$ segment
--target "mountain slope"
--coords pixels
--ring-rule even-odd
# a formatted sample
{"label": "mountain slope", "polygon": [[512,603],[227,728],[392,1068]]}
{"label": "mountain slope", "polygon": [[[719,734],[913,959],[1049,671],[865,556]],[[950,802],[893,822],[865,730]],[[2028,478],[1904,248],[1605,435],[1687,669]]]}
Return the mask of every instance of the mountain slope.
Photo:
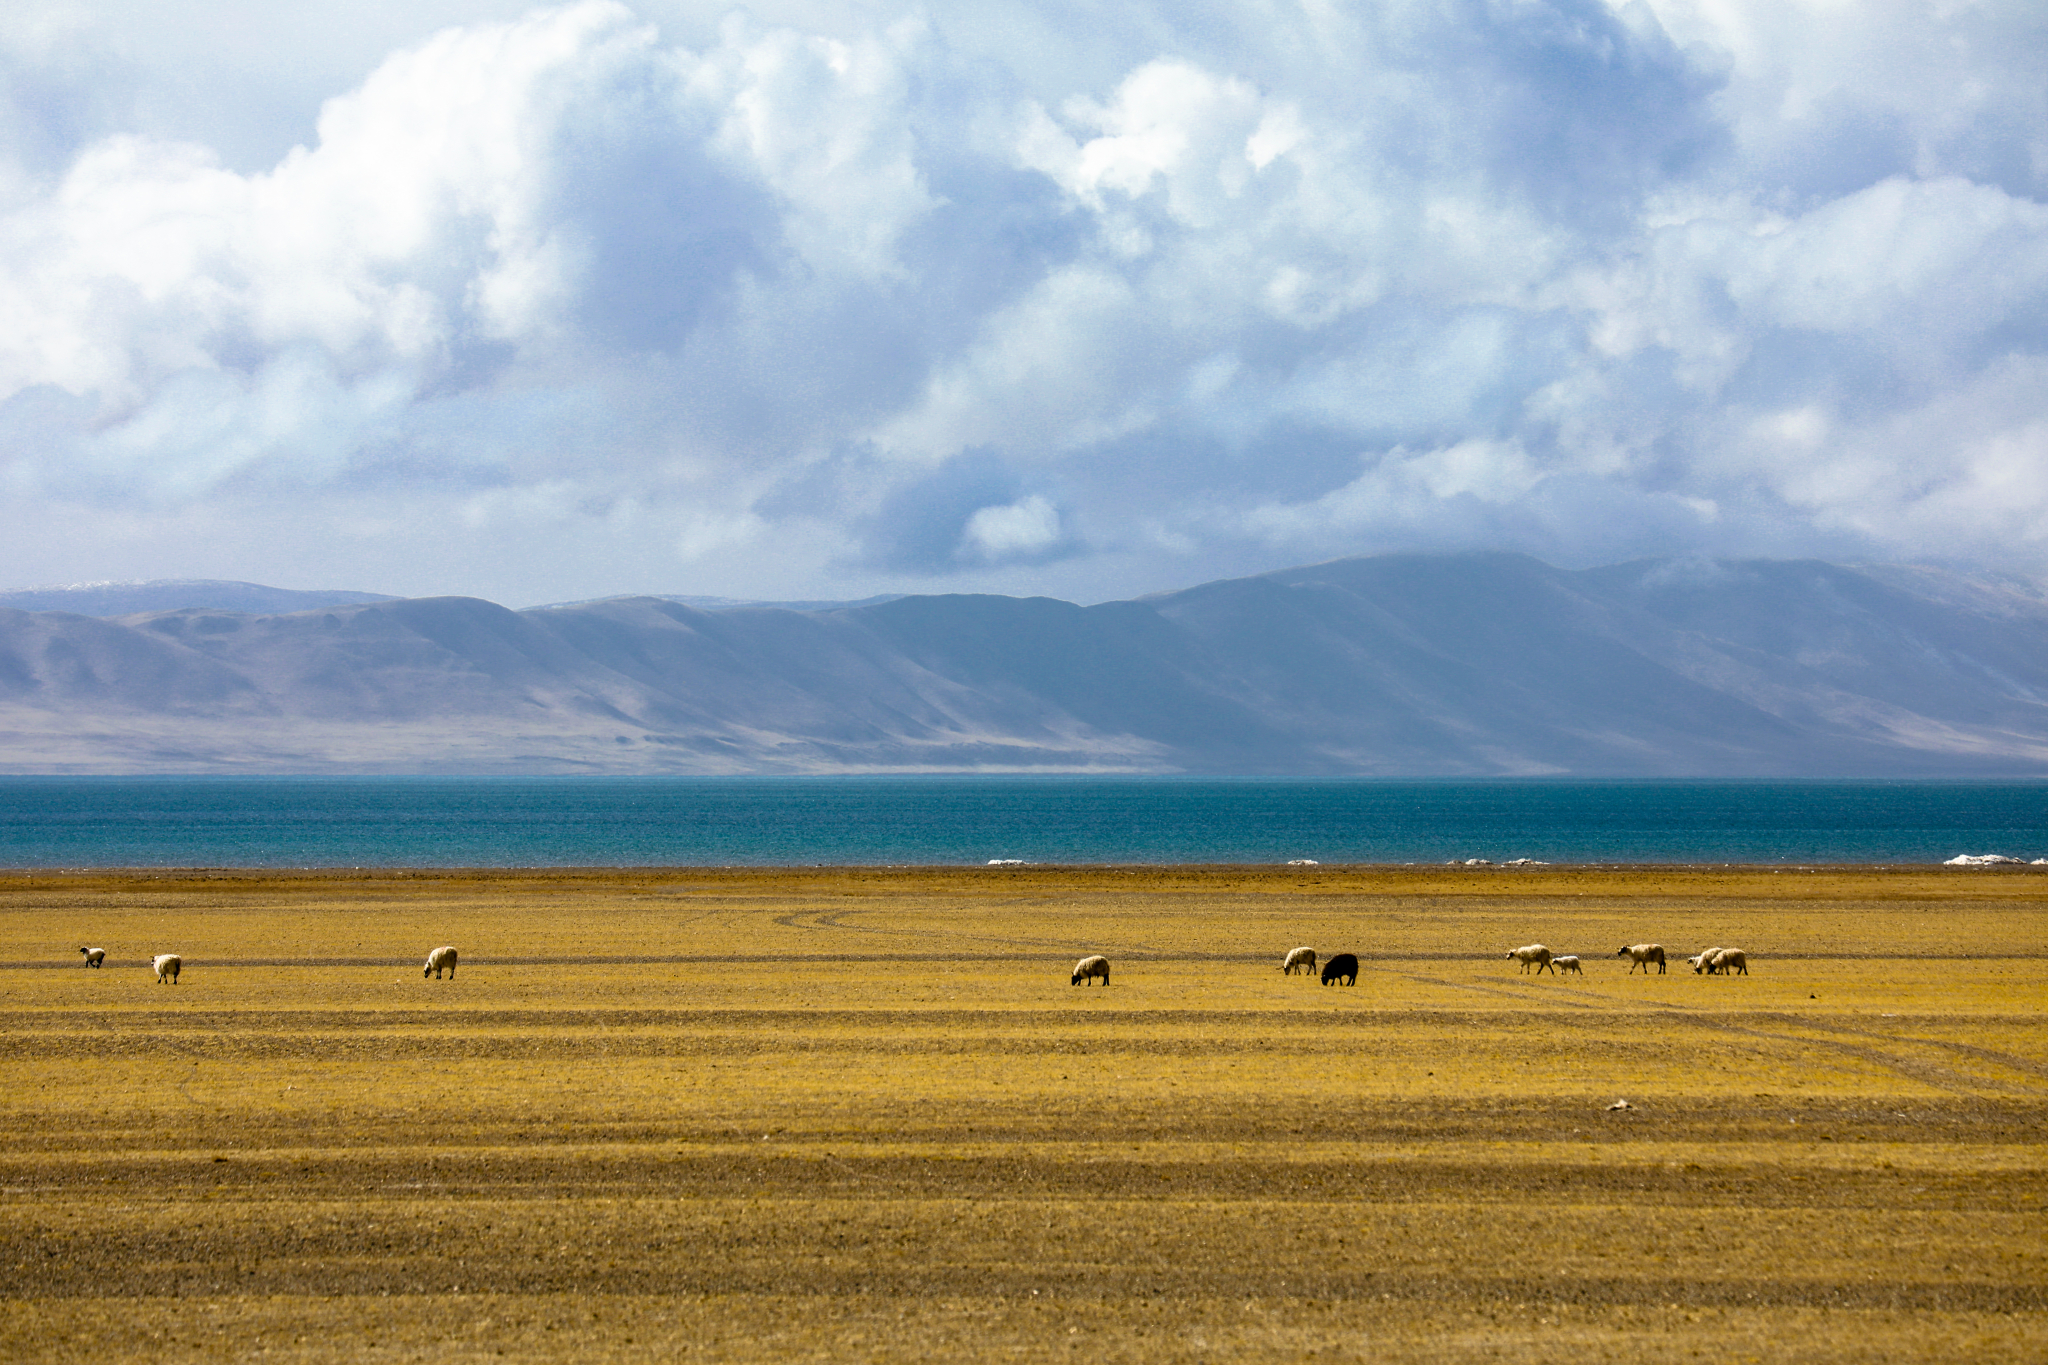
{"label": "mountain slope", "polygon": [[1396,556],[1340,561],[1087,608],[1048,599],[929,595],[824,611],[694,608],[668,599],[634,598],[519,612],[461,597],[356,603],[274,616],[191,609],[108,620],[0,609],[0,768],[10,771],[790,772],[991,769],[1300,774],[1893,775],[2048,775],[2048,606],[2033,588],[1895,567],[1866,571],[1813,562],[1641,563],[1567,572],[1515,555]]}

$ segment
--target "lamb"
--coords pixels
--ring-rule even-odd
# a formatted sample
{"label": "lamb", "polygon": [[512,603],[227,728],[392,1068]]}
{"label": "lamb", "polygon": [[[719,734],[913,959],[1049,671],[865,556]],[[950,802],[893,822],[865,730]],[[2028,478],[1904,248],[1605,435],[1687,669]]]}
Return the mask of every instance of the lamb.
{"label": "lamb", "polygon": [[1311,947],[1303,946],[1290,951],[1285,956],[1281,970],[1286,974],[1293,975],[1299,970],[1305,970],[1311,974],[1315,973],[1317,965],[1317,955]]}
{"label": "lamb", "polygon": [[454,976],[457,964],[458,952],[454,946],[442,946],[434,950],[428,955],[423,972],[423,978],[429,974],[440,980],[442,970],[445,966],[450,980]]}
{"label": "lamb", "polygon": [[1711,971],[1722,974],[1748,974],[1745,951],[1738,948],[1724,948],[1717,951],[1706,964]]}
{"label": "lamb", "polygon": [[1639,967],[1648,975],[1648,965],[1653,962],[1657,965],[1659,974],[1663,974],[1667,971],[1665,951],[1660,944],[1646,943],[1625,946],[1618,950],[1616,956],[1631,958],[1630,975]]}
{"label": "lamb", "polygon": [[1551,966],[1553,955],[1548,948],[1540,944],[1532,944],[1512,950],[1505,954],[1507,958],[1520,961],[1522,973],[1528,973],[1533,963],[1538,973],[1546,969],[1554,970]]}
{"label": "lamb", "polygon": [[1110,965],[1107,958],[1101,955],[1092,955],[1079,960],[1072,975],[1071,984],[1077,986],[1085,984],[1099,977],[1105,988],[1110,982]]}
{"label": "lamb", "polygon": [[177,984],[182,964],[181,958],[175,954],[163,954],[153,957],[153,967],[158,984]]}
{"label": "lamb", "polygon": [[1696,974],[1704,972],[1711,972],[1713,957],[1723,950],[1718,947],[1711,947],[1685,960],[1692,966]]}
{"label": "lamb", "polygon": [[106,953],[103,948],[95,947],[79,947],[78,951],[83,955],[85,964],[89,968],[102,968]]}
{"label": "lamb", "polygon": [[1559,973],[1583,975],[1580,959],[1575,955],[1560,955],[1552,958],[1553,970]]}
{"label": "lamb", "polygon": [[1345,952],[1332,956],[1323,967],[1320,978],[1322,984],[1326,986],[1341,980],[1348,986],[1356,986],[1359,967],[1358,960],[1354,953]]}

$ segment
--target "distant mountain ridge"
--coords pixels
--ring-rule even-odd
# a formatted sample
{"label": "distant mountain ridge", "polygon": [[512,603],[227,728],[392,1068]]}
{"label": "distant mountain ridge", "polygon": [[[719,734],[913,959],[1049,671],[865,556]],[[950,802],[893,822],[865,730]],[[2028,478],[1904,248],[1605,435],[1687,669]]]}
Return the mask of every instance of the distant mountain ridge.
{"label": "distant mountain ridge", "polygon": [[715,596],[624,594],[610,597],[543,604],[528,609],[543,610],[596,606],[604,603],[642,598],[682,605],[709,611],[761,608],[807,611],[835,610],[843,608],[869,606],[897,600],[905,594],[882,594],[860,599],[775,600],[737,599]]}
{"label": "distant mountain ridge", "polygon": [[1650,561],[1569,572],[1515,554],[1354,558],[1086,608],[1042,597],[916,596],[827,610],[741,607],[710,611],[645,596],[516,612],[471,598],[384,600],[272,615],[191,608],[117,620],[0,609],[0,769],[12,772],[762,773],[987,770],[1345,775],[2048,776],[2048,605],[2037,586],[1896,566],[1861,570],[1811,561]]}
{"label": "distant mountain ridge", "polygon": [[[292,590],[233,580],[153,580],[144,582],[101,582],[0,591],[0,607],[33,612],[58,611],[103,618],[188,609],[280,615],[332,606],[405,600],[391,595],[347,590]],[[628,594],[604,598],[542,604],[528,609],[543,610],[590,606],[642,596],[712,611],[762,607],[809,611],[873,605],[898,599],[903,594],[885,594],[850,600],[755,600],[708,596]]]}
{"label": "distant mountain ridge", "polygon": [[259,614],[281,614],[330,606],[401,600],[384,594],[330,590],[292,590],[230,580],[159,580],[134,583],[107,582],[0,591],[0,607],[32,612],[58,611],[103,618],[191,608]]}

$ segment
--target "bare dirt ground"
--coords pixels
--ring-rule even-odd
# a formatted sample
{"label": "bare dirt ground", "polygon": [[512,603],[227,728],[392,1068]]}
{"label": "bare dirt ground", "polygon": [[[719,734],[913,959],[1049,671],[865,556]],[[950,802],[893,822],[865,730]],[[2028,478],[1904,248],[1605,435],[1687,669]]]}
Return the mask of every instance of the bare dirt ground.
{"label": "bare dirt ground", "polygon": [[[0,874],[0,1360],[702,1360],[2043,1361],[2048,1338],[2048,874],[2002,869],[1000,869],[545,873]],[[1279,974],[1282,953],[1300,943],[1362,957],[1356,989]],[[1502,954],[1532,940],[1585,958],[1585,977],[1526,976]],[[1712,944],[1749,950],[1749,977],[1696,977],[1679,959]],[[1631,974],[1615,948],[1648,939],[1672,949],[1667,975]],[[446,941],[463,952],[454,980],[421,979],[426,950]],[[1070,987],[1074,959],[1108,953],[1111,987]],[[180,985],[156,986],[146,960],[162,950],[185,957]],[[108,967],[85,970],[77,946],[105,946]]]}

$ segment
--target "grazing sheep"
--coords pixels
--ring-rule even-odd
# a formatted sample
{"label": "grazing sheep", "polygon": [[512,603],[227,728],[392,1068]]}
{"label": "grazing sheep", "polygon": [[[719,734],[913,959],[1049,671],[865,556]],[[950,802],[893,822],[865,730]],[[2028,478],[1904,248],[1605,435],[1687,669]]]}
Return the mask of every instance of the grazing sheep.
{"label": "grazing sheep", "polygon": [[1710,947],[1693,956],[1686,959],[1687,963],[1692,966],[1696,974],[1711,970],[1711,964],[1713,959],[1722,949],[1718,947]]}
{"label": "grazing sheep", "polygon": [[1548,948],[1540,944],[1532,944],[1509,951],[1505,956],[1510,959],[1518,960],[1524,973],[1529,972],[1533,963],[1538,973],[1546,969],[1551,969],[1553,955]]}
{"label": "grazing sheep", "polygon": [[1286,955],[1281,968],[1285,974],[1292,975],[1299,970],[1305,970],[1311,974],[1315,973],[1317,966],[1317,955],[1311,947],[1303,946],[1290,951]]}
{"label": "grazing sheep", "polygon": [[1583,975],[1582,966],[1579,958],[1575,955],[1559,955],[1552,958],[1553,971],[1560,973]]}
{"label": "grazing sheep", "polygon": [[1105,988],[1110,982],[1110,965],[1107,958],[1101,955],[1092,955],[1079,960],[1072,975],[1071,984],[1076,986],[1085,984],[1099,977]]}
{"label": "grazing sheep", "polygon": [[458,952],[454,946],[442,946],[434,950],[428,955],[423,972],[423,978],[429,974],[440,980],[442,970],[445,966],[450,980],[454,976],[457,964]]}
{"label": "grazing sheep", "polygon": [[1707,964],[1711,971],[1721,974],[1738,974],[1747,975],[1746,952],[1738,948],[1724,948],[1717,951]]}
{"label": "grazing sheep", "polygon": [[158,983],[177,984],[182,964],[181,958],[175,954],[163,954],[153,957],[153,967]]}
{"label": "grazing sheep", "polygon": [[92,968],[98,968],[102,967],[106,954],[104,948],[92,947],[81,947],[77,949],[83,955],[85,966]]}
{"label": "grazing sheep", "polygon": [[1648,965],[1653,962],[1657,965],[1659,975],[1667,971],[1665,951],[1660,944],[1646,943],[1625,946],[1618,950],[1616,956],[1631,958],[1630,975],[1639,967],[1648,975]]}
{"label": "grazing sheep", "polygon": [[1345,952],[1332,956],[1323,967],[1320,978],[1322,984],[1326,986],[1341,980],[1348,986],[1356,986],[1359,967],[1358,960],[1354,953]]}

